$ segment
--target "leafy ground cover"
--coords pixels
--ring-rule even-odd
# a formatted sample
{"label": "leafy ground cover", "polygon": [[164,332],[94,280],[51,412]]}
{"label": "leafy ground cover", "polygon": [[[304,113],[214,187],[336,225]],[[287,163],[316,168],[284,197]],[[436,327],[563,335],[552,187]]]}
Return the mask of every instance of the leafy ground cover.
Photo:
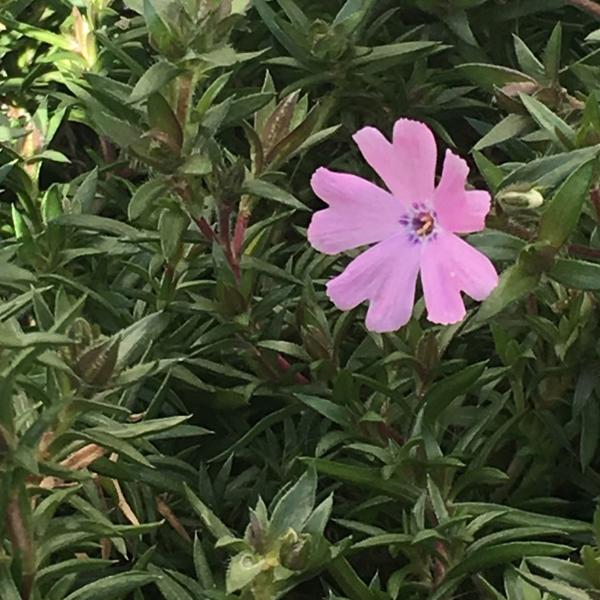
{"label": "leafy ground cover", "polygon": [[[352,600],[592,600],[600,597],[600,409],[598,292],[600,288],[600,4],[587,0],[4,0],[0,7],[0,297],[0,600],[234,600],[309,599]],[[378,182],[352,142],[352,134],[368,124],[389,135],[399,117],[422,121],[435,133],[441,156],[447,148],[468,159],[471,187],[489,190],[493,198],[486,229],[465,238],[494,262],[500,283],[482,303],[468,301],[465,320],[446,326],[429,323],[420,289],[410,321],[394,333],[376,333],[365,328],[365,305],[343,312],[326,295],[325,283],[342,270],[357,251],[332,256],[316,252],[306,239],[311,215],[325,206],[310,189],[311,175],[321,165]]]}

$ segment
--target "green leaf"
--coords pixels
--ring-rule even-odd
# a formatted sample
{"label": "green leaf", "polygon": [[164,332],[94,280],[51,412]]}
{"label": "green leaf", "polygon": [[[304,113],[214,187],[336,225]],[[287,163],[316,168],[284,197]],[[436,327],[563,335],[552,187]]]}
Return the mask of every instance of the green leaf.
{"label": "green leaf", "polygon": [[[307,29],[311,23],[310,19],[304,14],[298,5],[294,0],[277,0],[277,3],[285,13],[292,24],[296,29],[301,30]],[[239,0],[242,2],[246,2],[249,0]]]}
{"label": "green leaf", "polygon": [[481,537],[471,544],[467,550],[466,556],[470,556],[475,555],[485,547],[515,540],[525,540],[529,541],[537,537],[554,537],[566,534],[556,527],[550,525],[545,527],[533,526],[518,527],[509,529],[504,529]]}
{"label": "green leaf", "polygon": [[517,59],[522,70],[534,79],[541,80],[545,77],[545,70],[544,66],[537,58],[522,39],[513,33],[513,38]]}
{"label": "green leaf", "polygon": [[229,103],[227,112],[223,122],[223,126],[229,126],[237,124],[253,115],[258,110],[267,104],[272,99],[273,94],[269,92],[257,92],[234,100]]}
{"label": "green leaf", "polygon": [[210,84],[198,101],[193,111],[193,118],[200,121],[206,112],[212,105],[218,95],[230,79],[232,74],[229,72],[221,75]]}
{"label": "green leaf", "polygon": [[540,279],[541,275],[527,272],[521,264],[518,263],[508,268],[501,274],[498,285],[492,292],[483,302],[471,323],[473,324],[484,322],[499,313],[510,304],[521,298],[535,289]]}
{"label": "green leaf", "polygon": [[529,76],[519,71],[505,67],[496,65],[480,63],[465,63],[454,68],[454,71],[459,75],[466,77],[482,87],[487,89],[493,92],[494,87],[502,87],[508,84],[519,82],[535,83],[535,80]]}
{"label": "green leaf", "polygon": [[244,182],[243,190],[245,193],[253,195],[259,198],[265,198],[302,211],[310,210],[301,202],[288,192],[279,187],[260,179],[255,179]]}
{"label": "green leaf", "polygon": [[111,560],[87,558],[76,558],[69,559],[53,564],[41,569],[37,572],[36,579],[38,583],[44,582],[45,585],[48,580],[52,580],[57,579],[69,574],[90,571],[95,571],[113,565],[116,561]]}
{"label": "green leaf", "polygon": [[592,401],[587,403],[582,412],[580,441],[579,448],[580,462],[582,471],[585,471],[594,457],[598,446],[598,442],[600,438],[600,408],[597,401]]}
{"label": "green leaf", "polygon": [[0,184],[4,181],[7,176],[8,176],[12,169],[18,161],[19,160],[15,159],[13,160],[8,162],[0,166]]}
{"label": "green leaf", "polygon": [[520,576],[534,586],[563,600],[593,600],[593,598],[583,590],[578,589],[558,581],[549,579],[534,575],[522,570],[518,570]]}
{"label": "green leaf", "polygon": [[152,209],[154,203],[167,189],[167,182],[161,179],[152,179],[145,182],[137,189],[132,197],[128,207],[128,217],[130,221],[134,221]]}
{"label": "green leaf", "polygon": [[0,21],[10,29],[30,38],[70,52],[73,50],[71,41],[64,36],[52,32],[45,29],[41,29],[28,24],[24,22],[19,22],[12,19],[5,13],[0,17]]}
{"label": "green leaf", "polygon": [[526,116],[515,114],[511,114],[504,118],[485,134],[473,147],[473,151],[479,151],[491,146],[495,146],[524,133],[530,128],[530,121]]}
{"label": "green leaf", "polygon": [[72,214],[70,215],[62,215],[52,221],[53,224],[64,226],[71,226],[80,229],[110,234],[121,237],[137,237],[138,230],[126,224],[116,220],[94,215],[78,215]]}
{"label": "green leaf", "polygon": [[183,212],[178,209],[169,208],[163,210],[160,216],[159,223],[159,228],[162,252],[164,257],[167,262],[171,262],[175,260],[179,254],[182,242],[182,236],[189,224],[189,217]]}
{"label": "green leaf", "polygon": [[330,574],[342,591],[351,600],[375,600],[378,596],[375,595],[364,582],[362,578],[358,575],[352,566],[344,556],[340,556],[330,563],[328,570]]}
{"label": "green leaf", "polygon": [[303,461],[316,468],[318,472],[343,481],[399,499],[408,504],[412,504],[419,498],[419,493],[417,489],[411,485],[396,479],[384,479],[379,472],[371,467],[358,467],[355,465],[331,461],[324,459],[318,459],[304,458]]}
{"label": "green leaf", "polygon": [[275,540],[287,531],[287,529],[292,528],[297,532],[301,532],[314,507],[317,482],[316,472],[310,467],[295,484],[282,496],[273,509],[269,525],[269,536],[271,540]]}
{"label": "green leaf", "polygon": [[555,248],[562,246],[578,222],[583,207],[587,199],[592,180],[593,170],[593,163],[589,160],[574,171],[558,190],[544,212],[540,223],[539,240],[548,242]]}
{"label": "green leaf", "polygon": [[118,145],[124,148],[128,148],[133,144],[141,139],[141,132],[135,127],[123,120],[115,117],[105,112],[95,111],[92,117],[98,128],[100,133],[106,136],[112,140]]}
{"label": "green leaf", "polygon": [[476,165],[491,191],[495,193],[498,191],[504,178],[504,171],[493,163],[486,157],[481,152],[475,151],[473,155]]}
{"label": "green leaf", "polygon": [[198,57],[209,64],[212,68],[225,67],[229,67],[241,62],[251,60],[265,53],[267,50],[260,50],[252,52],[236,52],[231,46],[224,46],[199,55]]}
{"label": "green leaf", "polygon": [[3,600],[22,600],[22,597],[12,578],[8,562],[4,558],[0,564],[0,597]]}
{"label": "green leaf", "polygon": [[63,334],[53,333],[39,332],[23,334],[18,335],[4,331],[0,331],[0,348],[20,349],[41,346],[51,347],[56,346],[63,346],[72,344],[73,340],[69,337]]}
{"label": "green leaf", "polygon": [[447,377],[433,385],[424,398],[424,418],[426,422],[433,423],[455,398],[468,392],[475,384],[484,372],[487,361],[471,365],[462,370]]}
{"label": "green leaf", "polygon": [[242,259],[242,267],[260,272],[271,277],[276,280],[281,280],[286,282],[290,282],[298,284],[302,284],[302,282],[287,271],[259,258],[245,254]]}
{"label": "green leaf", "polygon": [[193,556],[195,572],[196,576],[206,590],[214,587],[214,579],[204,551],[201,542],[196,532],[194,537]]}
{"label": "green leaf", "polygon": [[555,154],[534,160],[515,169],[501,182],[502,189],[508,185],[526,182],[532,187],[553,187],[561,183],[579,167],[596,157],[600,151],[600,144],[567,152]]}
{"label": "green leaf", "polygon": [[189,420],[189,416],[182,416],[168,417],[142,421],[138,423],[117,423],[113,422],[109,425],[96,427],[88,430],[88,433],[103,431],[110,434],[115,437],[121,439],[151,438],[153,434],[164,432],[174,428]]}
{"label": "green leaf", "polygon": [[551,278],[569,288],[576,289],[593,291],[600,290],[600,264],[585,261],[570,259],[558,259],[554,265],[546,274]]}
{"label": "green leaf", "polygon": [[157,577],[156,586],[165,600],[194,600],[194,596],[184,587],[177,582],[169,573],[151,564],[148,568],[151,573]]}
{"label": "green leaf", "polygon": [[166,61],[159,61],[151,66],[142,76],[137,82],[130,95],[128,101],[133,104],[142,100],[148,97],[155,92],[160,91],[178,75],[180,71],[176,66]]}
{"label": "green leaf", "polygon": [[554,576],[559,577],[566,582],[581,587],[587,587],[589,584],[585,571],[585,567],[572,561],[548,557],[535,557],[527,559],[527,563],[538,569]]}
{"label": "green leaf", "polygon": [[559,78],[562,44],[562,27],[560,22],[558,22],[551,35],[544,51],[543,59],[546,75],[551,82],[557,83]]}
{"label": "green leaf", "polygon": [[157,580],[156,576],[145,572],[137,571],[131,571],[105,577],[97,581],[84,585],[66,597],[65,600],[105,600],[108,598],[115,598],[121,595],[127,594]]}
{"label": "green leaf", "polygon": [[235,537],[232,531],[194,494],[186,484],[184,484],[184,488],[185,494],[192,508],[200,518],[205,526],[212,535],[217,539],[224,537]]}
{"label": "green leaf", "polygon": [[135,463],[148,467],[152,467],[152,465],[144,455],[131,444],[105,431],[90,428],[73,434],[73,436],[84,440],[92,442],[109,449],[115,452],[121,456],[129,459]]}
{"label": "green leaf", "polygon": [[0,262],[0,285],[11,285],[32,284],[36,282],[36,278],[34,274],[27,270],[11,263]]}
{"label": "green leaf", "polygon": [[163,9],[169,4],[154,0],[143,0],[143,11],[152,44],[162,53],[170,58],[171,55],[178,56],[183,50],[177,41],[166,14],[168,11]]}
{"label": "green leaf", "polygon": [[445,21],[449,28],[463,41],[472,46],[478,47],[477,39],[475,37],[469,21],[469,16],[465,10],[457,10],[452,12],[446,17]]}
{"label": "green leaf", "polygon": [[140,358],[147,348],[149,343],[157,339],[166,328],[170,321],[170,317],[166,314],[161,312],[157,312],[148,315],[134,323],[129,327],[123,330],[118,334],[120,338],[119,353],[117,365],[120,369],[131,364]]}
{"label": "green leaf", "polygon": [[163,132],[167,134],[168,138],[169,147],[174,149],[177,157],[179,156],[183,142],[183,133],[178,119],[170,105],[161,93],[155,92],[148,98],[147,105],[148,121],[150,126],[153,130]]}
{"label": "green leaf", "polygon": [[230,455],[239,449],[247,446],[251,440],[255,438],[275,424],[299,412],[299,407],[293,406],[288,406],[284,408],[270,413],[264,417],[250,428],[246,433],[236,440],[236,442],[217,455],[211,458],[210,462],[214,462],[226,459]]}
{"label": "green leaf", "polygon": [[370,73],[389,68],[390,66],[402,63],[408,63],[412,61],[417,57],[435,50],[439,50],[445,48],[437,42],[421,41],[414,42],[403,42],[392,44],[377,46],[370,48],[357,47],[356,52],[358,56],[351,61],[350,68],[359,68]]}
{"label": "green leaf", "polygon": [[226,587],[228,595],[242,589],[249,585],[262,571],[266,569],[265,559],[261,559],[256,555],[249,552],[241,552],[232,558],[228,566],[226,576]]}
{"label": "green leaf", "polygon": [[344,428],[349,429],[352,425],[352,416],[348,409],[328,400],[312,396],[301,394],[297,394],[296,396],[301,402],[325,417],[326,418]]}
{"label": "green leaf", "polygon": [[264,340],[257,342],[257,346],[275,351],[284,354],[288,355],[303,361],[310,362],[311,359],[309,354],[305,351],[303,347],[293,343],[281,340]]}
{"label": "green leaf", "polygon": [[574,534],[590,535],[591,531],[591,527],[588,522],[532,512],[492,503],[476,502],[461,502],[453,504],[457,510],[463,510],[468,514],[475,516],[496,512],[500,513],[497,517],[498,524],[513,526],[529,526],[554,527],[559,530]]}
{"label": "green leaf", "polygon": [[504,232],[489,229],[479,233],[473,234],[468,237],[468,242],[481,251],[492,260],[499,260],[512,261],[516,260],[520,252],[525,247],[526,242],[520,238]]}
{"label": "green leaf", "polygon": [[294,38],[286,32],[277,14],[273,11],[265,0],[253,0],[253,4],[265,24],[271,32],[277,39],[296,60],[309,64],[313,62],[310,54],[305,48],[298,44]]}
{"label": "green leaf", "polygon": [[474,573],[484,569],[513,562],[531,556],[553,556],[568,555],[573,549],[569,546],[545,542],[529,541],[522,542],[511,542],[485,547],[464,559],[446,574],[449,579]]}
{"label": "green leaf", "polygon": [[96,193],[98,181],[98,168],[96,167],[88,174],[73,197],[72,202],[75,206],[81,207],[81,211],[84,213],[90,213],[93,206],[93,202]]}
{"label": "green leaf", "polygon": [[539,126],[543,128],[558,147],[562,149],[566,149],[563,139],[568,141],[572,145],[574,145],[576,135],[574,130],[562,119],[550,110],[549,108],[534,97],[521,93],[519,96],[526,109]]}
{"label": "green leaf", "polygon": [[352,548],[356,550],[398,544],[410,544],[414,538],[409,534],[399,534],[389,533],[387,534],[382,534],[370,537],[354,544]]}

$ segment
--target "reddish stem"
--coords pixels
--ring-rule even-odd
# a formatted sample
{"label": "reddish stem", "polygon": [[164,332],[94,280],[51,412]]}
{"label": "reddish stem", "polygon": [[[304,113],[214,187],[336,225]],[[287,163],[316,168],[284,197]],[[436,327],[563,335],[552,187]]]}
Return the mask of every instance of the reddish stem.
{"label": "reddish stem", "polygon": [[233,253],[238,261],[241,256],[242,249],[245,237],[245,234],[249,220],[249,214],[245,212],[239,212],[236,221],[232,246]]}
{"label": "reddish stem", "polygon": [[5,515],[8,532],[14,550],[20,551],[22,563],[22,584],[21,593],[23,600],[27,600],[30,598],[35,577],[36,565],[36,556],[31,533],[28,529],[23,515],[21,509],[19,496],[16,492],[9,501]]}
{"label": "reddish stem", "polygon": [[212,228],[209,224],[204,217],[197,218],[193,217],[194,222],[200,231],[209,243],[211,243],[216,240],[216,236]]}
{"label": "reddish stem", "polygon": [[225,204],[219,207],[219,230],[220,240],[228,262],[237,280],[240,278],[240,271],[239,262],[233,249],[231,240],[230,221],[231,211],[227,204]]}
{"label": "reddish stem", "polygon": [[590,199],[595,209],[596,221],[600,224],[600,188],[597,187],[592,190],[590,194]]}
{"label": "reddish stem", "polygon": [[[285,373],[291,369],[291,364],[281,354],[277,354],[277,363],[281,371]],[[310,382],[305,376],[300,373],[296,373],[295,378],[296,382],[302,385],[310,384]]]}
{"label": "reddish stem", "polygon": [[581,245],[573,244],[568,247],[569,254],[571,254],[582,257],[596,259],[600,259],[600,249],[596,249]]}
{"label": "reddish stem", "polygon": [[404,437],[392,427],[386,423],[380,422],[378,425],[378,432],[381,437],[385,441],[392,439],[393,440],[400,445],[404,445],[405,441]]}
{"label": "reddish stem", "polygon": [[448,559],[448,554],[444,542],[440,541],[435,541],[435,548],[437,552],[443,558],[435,558],[433,561],[434,587],[437,587],[443,580],[445,576],[446,572],[446,563]]}
{"label": "reddish stem", "polygon": [[600,19],[600,5],[595,2],[591,0],[567,0],[571,5],[575,6],[592,15],[599,19]]}
{"label": "reddish stem", "polygon": [[[212,244],[217,239],[214,231],[211,226],[204,217],[197,217],[190,215],[199,230],[208,242]],[[191,205],[192,201],[192,195],[187,182],[183,181],[176,182],[176,189],[185,204]]]}

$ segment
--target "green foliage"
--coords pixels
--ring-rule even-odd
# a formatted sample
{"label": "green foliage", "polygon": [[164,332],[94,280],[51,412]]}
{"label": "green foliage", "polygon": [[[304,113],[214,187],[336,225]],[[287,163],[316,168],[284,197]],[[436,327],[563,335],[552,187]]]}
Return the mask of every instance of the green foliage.
{"label": "green foliage", "polygon": [[[591,15],[563,0],[330,0],[83,0],[7,0],[0,5],[0,197],[0,596],[1,600],[185,599],[255,600],[319,598],[361,600],[488,598],[498,600],[591,600],[600,597],[600,410],[598,293],[600,289],[600,105],[599,31]],[[499,286],[480,306],[470,305],[465,323],[441,328],[425,321],[420,301],[408,326],[393,334],[373,334],[364,329],[364,308],[340,314],[327,299],[323,285],[344,259],[317,254],[307,243],[305,231],[311,212],[320,207],[309,187],[310,176],[320,165],[371,176],[351,142],[351,133],[367,123],[387,132],[402,115],[426,121],[441,141],[469,159],[472,184],[490,189],[495,197],[486,230],[468,237],[502,272]]]}

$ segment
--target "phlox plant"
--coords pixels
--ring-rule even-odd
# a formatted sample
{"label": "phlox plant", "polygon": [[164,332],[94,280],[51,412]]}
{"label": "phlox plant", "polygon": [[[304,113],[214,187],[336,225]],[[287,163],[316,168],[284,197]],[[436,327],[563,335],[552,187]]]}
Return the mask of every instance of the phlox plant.
{"label": "phlox plant", "polygon": [[588,0],[6,0],[0,4],[0,600],[583,600],[600,598],[600,319],[600,113],[599,2]]}

